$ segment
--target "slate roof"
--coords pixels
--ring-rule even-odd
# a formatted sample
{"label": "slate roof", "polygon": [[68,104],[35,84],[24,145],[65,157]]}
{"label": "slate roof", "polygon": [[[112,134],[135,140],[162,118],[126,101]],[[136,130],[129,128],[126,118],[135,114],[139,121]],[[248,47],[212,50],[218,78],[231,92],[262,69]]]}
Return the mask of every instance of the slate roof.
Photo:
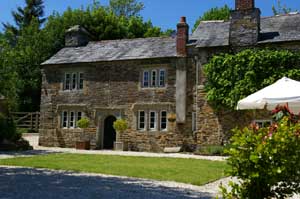
{"label": "slate roof", "polygon": [[114,40],[110,40],[95,42],[89,42],[87,46],[81,47],[66,47],[61,50],[56,54],[48,60],[41,65],[61,64],[80,63],[97,62],[106,61],[129,60],[142,59],[154,58],[173,57],[177,57],[176,48],[176,38],[168,37],[155,37],[151,38],[132,39]]}
{"label": "slate roof", "polygon": [[218,20],[220,21],[205,21],[201,22],[197,29],[194,32],[191,36],[190,39],[196,41],[197,47],[210,47],[225,46],[229,45],[229,34],[230,22],[225,22],[222,20]]}
{"label": "slate roof", "polygon": [[[269,17],[261,17],[261,30],[260,34],[259,43],[270,43],[277,42],[296,41],[300,41],[300,14],[287,14],[289,15],[284,15]],[[194,44],[196,44],[196,47],[206,47],[229,46],[229,36],[230,22],[226,21],[203,21],[194,32],[191,37],[192,40],[194,40]]]}

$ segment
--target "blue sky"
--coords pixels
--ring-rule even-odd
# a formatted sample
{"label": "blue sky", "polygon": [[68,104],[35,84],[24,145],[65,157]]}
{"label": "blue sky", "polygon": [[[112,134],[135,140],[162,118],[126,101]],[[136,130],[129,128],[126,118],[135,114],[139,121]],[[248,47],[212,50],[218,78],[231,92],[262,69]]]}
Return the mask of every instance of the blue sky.
{"label": "blue sky", "polygon": [[[141,14],[145,20],[151,19],[154,25],[161,27],[165,30],[166,29],[175,29],[178,21],[181,16],[186,16],[189,24],[193,27],[195,20],[207,10],[213,7],[219,6],[223,6],[225,4],[229,5],[232,8],[234,8],[234,0],[140,0],[145,3],[145,8]],[[45,0],[45,6],[46,16],[48,16],[54,11],[63,12],[67,7],[78,8],[85,6],[93,2],[93,0]],[[24,5],[24,0],[0,0],[0,22],[12,22],[11,11],[15,9],[19,5]],[[272,5],[276,5],[277,0],[256,0],[256,7],[260,8],[263,16],[268,16],[272,15]],[[298,1],[292,0],[281,0],[281,2],[294,10],[300,10],[300,5]],[[100,0],[101,5],[107,5],[109,0]],[[2,30],[2,25],[0,25],[0,30]]]}

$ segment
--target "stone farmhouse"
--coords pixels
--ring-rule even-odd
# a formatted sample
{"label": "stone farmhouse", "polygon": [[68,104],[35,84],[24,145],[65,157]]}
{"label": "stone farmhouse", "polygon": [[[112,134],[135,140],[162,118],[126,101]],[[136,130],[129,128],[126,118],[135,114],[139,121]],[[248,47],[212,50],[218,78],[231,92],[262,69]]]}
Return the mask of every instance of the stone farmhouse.
{"label": "stone farmhouse", "polygon": [[[99,149],[112,149],[116,134],[112,126],[114,121],[119,118],[123,118],[128,122],[129,128],[121,137],[126,150],[161,152],[167,147],[193,147],[201,145],[214,144],[223,144],[226,140],[228,131],[238,125],[249,124],[254,118],[245,112],[215,111],[206,101],[204,88],[205,78],[203,67],[213,55],[223,52],[237,52],[248,47],[263,48],[268,47],[290,49],[300,49],[300,14],[295,13],[279,16],[261,17],[260,9],[255,7],[255,0],[236,0],[236,8],[231,13],[230,21],[203,21],[191,35],[184,16],[177,25],[177,37],[167,37],[131,39],[100,41],[90,41],[88,32],[78,25],[66,31],[65,47],[47,61],[42,64],[42,84],[40,138],[39,143],[44,146],[75,147],[75,141],[90,140],[92,148]],[[77,123],[83,116],[90,119],[90,127],[86,129],[77,128]]]}

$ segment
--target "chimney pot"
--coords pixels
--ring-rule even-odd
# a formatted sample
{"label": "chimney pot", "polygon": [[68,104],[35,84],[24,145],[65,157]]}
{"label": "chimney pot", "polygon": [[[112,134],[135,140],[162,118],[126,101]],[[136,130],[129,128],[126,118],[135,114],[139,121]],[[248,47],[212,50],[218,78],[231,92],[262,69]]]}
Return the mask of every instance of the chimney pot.
{"label": "chimney pot", "polygon": [[180,23],[186,23],[186,17],[184,16],[183,15],[180,19]]}
{"label": "chimney pot", "polygon": [[186,17],[182,17],[181,16],[180,21],[177,25],[177,37],[176,41],[177,55],[179,56],[186,57],[187,55],[187,48],[186,46],[188,42],[189,38],[189,26],[186,22]]}
{"label": "chimney pot", "polygon": [[255,0],[236,0],[235,2],[236,6],[236,10],[247,10],[254,9],[255,7]]}

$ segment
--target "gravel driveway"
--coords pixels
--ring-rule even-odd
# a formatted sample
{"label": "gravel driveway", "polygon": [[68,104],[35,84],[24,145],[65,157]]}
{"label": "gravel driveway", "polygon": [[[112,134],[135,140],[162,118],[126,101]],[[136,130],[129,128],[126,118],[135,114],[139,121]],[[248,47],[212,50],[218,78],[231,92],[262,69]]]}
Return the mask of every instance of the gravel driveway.
{"label": "gravel driveway", "polygon": [[117,177],[93,174],[80,174],[63,171],[57,171],[38,169],[11,167],[0,167],[0,199],[22,199],[26,198],[31,199],[63,199],[68,198],[77,199],[75,198],[82,199],[88,198],[95,199],[97,198],[102,199],[172,199],[188,199],[192,198],[207,199],[214,198],[215,192],[210,189],[210,193],[206,192],[207,187],[200,187],[170,182],[161,182],[155,181],[121,177]]}

